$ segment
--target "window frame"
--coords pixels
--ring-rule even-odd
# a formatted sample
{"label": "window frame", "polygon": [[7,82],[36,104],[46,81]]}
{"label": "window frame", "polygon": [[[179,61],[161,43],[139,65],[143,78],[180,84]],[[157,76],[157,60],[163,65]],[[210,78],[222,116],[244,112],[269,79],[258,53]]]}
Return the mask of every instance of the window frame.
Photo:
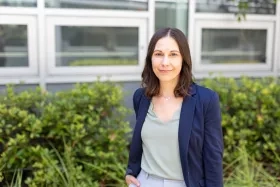
{"label": "window frame", "polygon": [[[194,51],[195,49],[194,58],[194,68],[195,72],[218,72],[216,71],[223,72],[233,72],[256,71],[271,71],[273,62],[273,48],[274,24],[276,24],[272,21],[253,21],[239,22],[235,20],[196,20],[195,25],[195,33],[196,33],[194,41]],[[266,63],[262,64],[250,64],[246,63],[242,64],[201,64],[201,57],[202,47],[201,49],[202,41],[202,29],[250,29],[250,30],[254,29],[258,30],[261,29],[267,31],[266,42]]]}
{"label": "window frame", "polygon": [[27,32],[28,62],[29,66],[23,67],[6,67],[0,68],[0,77],[13,77],[17,74],[17,77],[24,76],[34,76],[38,75],[38,43],[37,38],[38,40],[37,33],[37,20],[35,16],[23,15],[1,15],[0,24],[7,25],[26,25],[27,27]]}
{"label": "window frame", "polygon": [[[94,18],[78,17],[48,16],[46,19],[46,36],[48,43],[46,47],[48,66],[48,75],[93,75],[97,76],[108,75],[112,74],[113,75],[124,74],[128,75],[131,74],[140,73],[144,65],[147,40],[147,20],[142,18],[122,18],[102,17]],[[75,26],[114,27],[136,27],[139,29],[138,38],[138,65],[129,65],[115,66],[111,65],[103,66],[86,66],[60,67],[56,66],[55,55],[56,55],[55,46],[55,26]]]}

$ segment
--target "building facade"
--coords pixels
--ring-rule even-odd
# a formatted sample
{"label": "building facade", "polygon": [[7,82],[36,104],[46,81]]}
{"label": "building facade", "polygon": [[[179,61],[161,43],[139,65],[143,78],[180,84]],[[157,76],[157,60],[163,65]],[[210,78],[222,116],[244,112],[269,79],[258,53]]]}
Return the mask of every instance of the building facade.
{"label": "building facade", "polygon": [[274,0],[255,0],[250,1],[246,18],[239,21],[235,14],[240,8],[237,1],[227,0],[0,0],[0,87],[8,83],[22,83],[28,87],[40,86],[49,90],[54,90],[78,82],[91,82],[98,79],[122,82],[130,91],[139,86],[141,72],[143,68],[148,42],[155,30],[164,27],[176,27],[182,30],[188,37],[192,56],[194,77],[198,79],[209,76],[210,72],[221,73],[226,76],[238,77],[242,75],[255,76],[280,76],[280,3],[274,4]]}

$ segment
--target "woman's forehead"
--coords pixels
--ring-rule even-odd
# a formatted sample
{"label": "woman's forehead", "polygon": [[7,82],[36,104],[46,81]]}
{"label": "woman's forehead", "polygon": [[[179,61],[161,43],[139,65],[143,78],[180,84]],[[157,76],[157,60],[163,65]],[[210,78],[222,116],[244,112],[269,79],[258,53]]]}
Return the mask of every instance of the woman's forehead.
{"label": "woman's forehead", "polygon": [[173,50],[179,51],[179,48],[177,42],[171,37],[167,37],[169,36],[165,37],[164,37],[158,40],[155,46],[155,47],[154,51],[158,50],[163,51],[175,51]]}

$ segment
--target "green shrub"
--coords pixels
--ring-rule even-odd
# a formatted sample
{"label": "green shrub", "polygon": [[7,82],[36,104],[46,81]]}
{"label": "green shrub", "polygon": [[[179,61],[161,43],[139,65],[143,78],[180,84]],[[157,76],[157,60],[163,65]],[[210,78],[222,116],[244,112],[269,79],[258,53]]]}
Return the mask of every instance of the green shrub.
{"label": "green shrub", "polygon": [[[273,176],[267,172],[264,168],[262,163],[257,162],[253,156],[249,154],[244,145],[242,147],[238,148],[237,149],[238,157],[225,167],[224,172],[228,174],[228,175],[224,180],[225,187],[253,187],[257,186],[274,187],[280,187],[280,183],[277,179],[277,177]],[[278,162],[280,165],[280,160]]]}
{"label": "green shrub", "polygon": [[[128,147],[127,135],[131,130],[129,124],[125,119],[127,115],[130,111],[122,105],[123,95],[122,88],[111,83],[103,83],[97,82],[92,85],[86,84],[78,84],[73,90],[59,92],[55,94],[51,94],[38,89],[34,91],[27,91],[16,94],[12,87],[8,87],[7,95],[1,98],[0,103],[0,142],[2,146],[2,152],[0,160],[0,167],[3,166],[4,181],[11,182],[14,171],[18,169],[23,169],[23,177],[25,181],[30,186],[54,186],[53,178],[56,177],[55,172],[49,169],[52,164],[62,168],[62,163],[58,158],[54,148],[63,156],[66,152],[65,147],[71,148],[71,157],[67,157],[73,159],[73,168],[78,173],[82,173],[80,178],[90,178],[89,182],[107,185],[108,184],[117,184],[121,181],[115,180],[123,177],[125,170],[125,164],[128,158],[127,145]],[[46,158],[50,158],[47,163]]]}
{"label": "green shrub", "polygon": [[238,157],[238,147],[244,146],[250,155],[251,155],[258,161],[262,162],[267,170],[275,176],[280,176],[279,161],[274,153],[280,153],[280,85],[277,84],[273,78],[250,79],[247,77],[243,77],[239,80],[231,78],[219,77],[204,79],[201,83],[219,93],[222,112],[222,124],[224,136],[224,143],[225,147],[224,158],[225,164],[229,164]]}

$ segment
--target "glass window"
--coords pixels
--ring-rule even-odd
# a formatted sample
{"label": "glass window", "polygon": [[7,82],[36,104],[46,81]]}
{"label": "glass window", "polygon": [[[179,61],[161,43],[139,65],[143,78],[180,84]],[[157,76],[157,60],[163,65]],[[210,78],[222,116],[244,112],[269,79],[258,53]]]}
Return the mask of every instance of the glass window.
{"label": "glass window", "polygon": [[20,7],[36,7],[37,5],[37,0],[0,0],[0,6],[5,6]]}
{"label": "glass window", "polygon": [[56,48],[56,66],[87,66],[110,65],[134,65],[138,64],[138,27],[110,27],[76,26],[56,26],[55,34]]}
{"label": "glass window", "polygon": [[0,67],[17,67],[28,66],[28,54],[27,33],[27,25],[0,25]]}
{"label": "glass window", "polygon": [[254,30],[228,29],[202,29],[202,43],[201,58],[203,64],[225,64],[256,63],[266,63],[266,46],[267,30]]}
{"label": "glass window", "polygon": [[148,11],[148,0],[58,0],[46,0],[46,7],[55,8],[72,8],[91,9],[109,9],[126,10]]}
{"label": "glass window", "polygon": [[177,28],[181,30],[187,35],[188,25],[188,0],[176,0],[178,1],[171,0],[167,1],[165,0],[163,1],[157,0],[155,4],[155,30],[166,27],[173,27]]}
{"label": "glass window", "polygon": [[[197,0],[196,3],[196,11],[198,12],[202,12],[223,13],[237,13],[241,7],[239,7],[239,2],[242,2],[239,0],[234,1],[232,0]],[[275,0],[248,0],[248,6],[247,13],[256,14],[275,14],[276,11],[276,7]]]}

